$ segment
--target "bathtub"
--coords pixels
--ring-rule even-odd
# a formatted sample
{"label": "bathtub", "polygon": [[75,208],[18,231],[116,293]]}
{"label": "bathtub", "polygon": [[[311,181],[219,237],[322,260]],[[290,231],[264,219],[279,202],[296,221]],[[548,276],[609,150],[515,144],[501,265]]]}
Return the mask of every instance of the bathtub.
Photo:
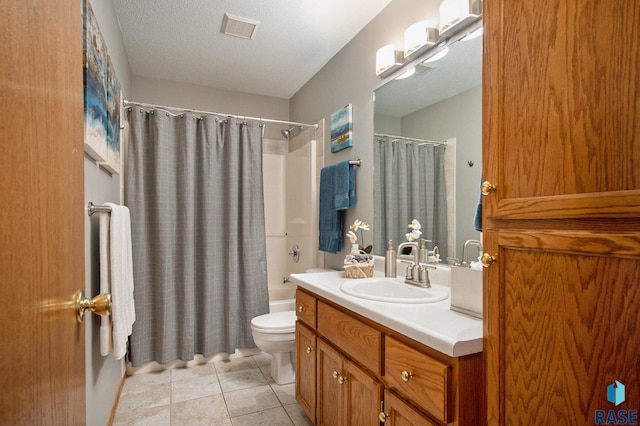
{"label": "bathtub", "polygon": [[271,313],[287,311],[291,311],[295,310],[295,297],[290,299],[272,300],[269,301],[269,312]]}
{"label": "bathtub", "polygon": [[279,312],[291,310],[295,310],[295,296],[296,286],[289,282],[284,283],[280,282],[275,284],[269,283],[268,289],[269,299],[269,312]]}

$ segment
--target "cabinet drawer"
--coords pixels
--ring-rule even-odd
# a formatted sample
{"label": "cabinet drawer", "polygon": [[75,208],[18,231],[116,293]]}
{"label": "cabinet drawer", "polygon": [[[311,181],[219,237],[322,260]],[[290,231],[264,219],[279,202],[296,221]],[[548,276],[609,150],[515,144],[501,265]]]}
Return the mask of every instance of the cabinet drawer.
{"label": "cabinet drawer", "polygon": [[430,413],[436,418],[446,423],[450,422],[452,417],[449,413],[450,405],[450,367],[446,364],[436,360],[425,354],[388,336],[385,339],[385,371],[384,376],[389,386],[412,401],[415,405],[424,409]]}
{"label": "cabinet drawer", "polygon": [[306,324],[310,327],[315,330],[316,328],[316,305],[317,301],[316,298],[298,289],[296,292],[296,313],[298,319]]}
{"label": "cabinet drawer", "polygon": [[318,333],[350,357],[377,374],[381,374],[382,333],[341,311],[336,309],[319,300],[317,313],[318,319]]}

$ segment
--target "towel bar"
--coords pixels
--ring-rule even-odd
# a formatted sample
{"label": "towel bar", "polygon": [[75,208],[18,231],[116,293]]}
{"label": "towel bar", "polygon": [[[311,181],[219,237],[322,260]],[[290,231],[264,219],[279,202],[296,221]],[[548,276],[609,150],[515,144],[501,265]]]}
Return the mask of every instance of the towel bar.
{"label": "towel bar", "polygon": [[97,205],[91,202],[88,202],[87,210],[88,216],[91,216],[95,213],[110,213],[112,209],[108,206],[102,205]]}

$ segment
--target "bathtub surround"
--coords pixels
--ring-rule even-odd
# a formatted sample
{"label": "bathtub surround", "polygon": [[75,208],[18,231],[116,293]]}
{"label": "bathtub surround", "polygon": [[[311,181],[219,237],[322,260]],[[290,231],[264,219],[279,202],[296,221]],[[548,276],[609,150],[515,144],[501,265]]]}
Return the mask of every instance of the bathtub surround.
{"label": "bathtub surround", "polygon": [[254,347],[250,326],[251,318],[268,312],[262,157],[262,128],[258,122],[243,122],[232,118],[222,121],[211,116],[197,117],[190,113],[174,115],[133,106],[126,111],[131,130],[126,172],[125,202],[131,211],[135,286],[136,318],[131,339],[131,360],[134,367],[153,360],[163,364],[177,359],[190,360],[198,353],[206,357],[222,352],[233,353],[236,348]]}

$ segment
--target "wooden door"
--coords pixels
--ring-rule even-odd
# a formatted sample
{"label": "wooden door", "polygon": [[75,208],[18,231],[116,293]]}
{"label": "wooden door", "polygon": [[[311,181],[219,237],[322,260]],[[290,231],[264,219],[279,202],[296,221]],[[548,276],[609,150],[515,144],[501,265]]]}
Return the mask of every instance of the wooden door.
{"label": "wooden door", "polygon": [[70,303],[75,291],[84,287],[83,182],[83,114],[81,8],[78,0],[58,1],[8,0],[3,2],[3,20],[0,30],[0,197],[0,342],[0,423],[15,425],[76,425],[85,423],[85,388],[84,329],[76,322]]}
{"label": "wooden door", "polygon": [[316,333],[298,321],[296,323],[296,398],[304,410],[311,421],[315,424],[316,414],[316,338]]}
{"label": "wooden door", "polygon": [[346,410],[347,420],[345,424],[353,426],[366,426],[379,424],[379,416],[383,393],[383,386],[376,379],[353,363],[345,360],[345,379],[344,384],[346,393]]}
{"label": "wooden door", "polygon": [[345,424],[345,407],[346,403],[343,383],[339,383],[338,378],[344,376],[343,363],[343,359],[341,355],[323,340],[320,337],[317,342],[317,407],[316,411],[317,425],[322,426],[336,426]]}
{"label": "wooden door", "polygon": [[[488,424],[595,424],[597,410],[640,410],[640,342],[637,338],[640,326],[640,99],[640,2],[589,2],[580,0],[523,2],[494,0],[484,2],[485,38],[483,76],[483,178],[495,184],[495,190],[483,198],[484,250],[497,258],[485,274],[485,351],[487,362]],[[618,381],[626,385],[626,401],[618,406],[607,400],[607,387]]]}

